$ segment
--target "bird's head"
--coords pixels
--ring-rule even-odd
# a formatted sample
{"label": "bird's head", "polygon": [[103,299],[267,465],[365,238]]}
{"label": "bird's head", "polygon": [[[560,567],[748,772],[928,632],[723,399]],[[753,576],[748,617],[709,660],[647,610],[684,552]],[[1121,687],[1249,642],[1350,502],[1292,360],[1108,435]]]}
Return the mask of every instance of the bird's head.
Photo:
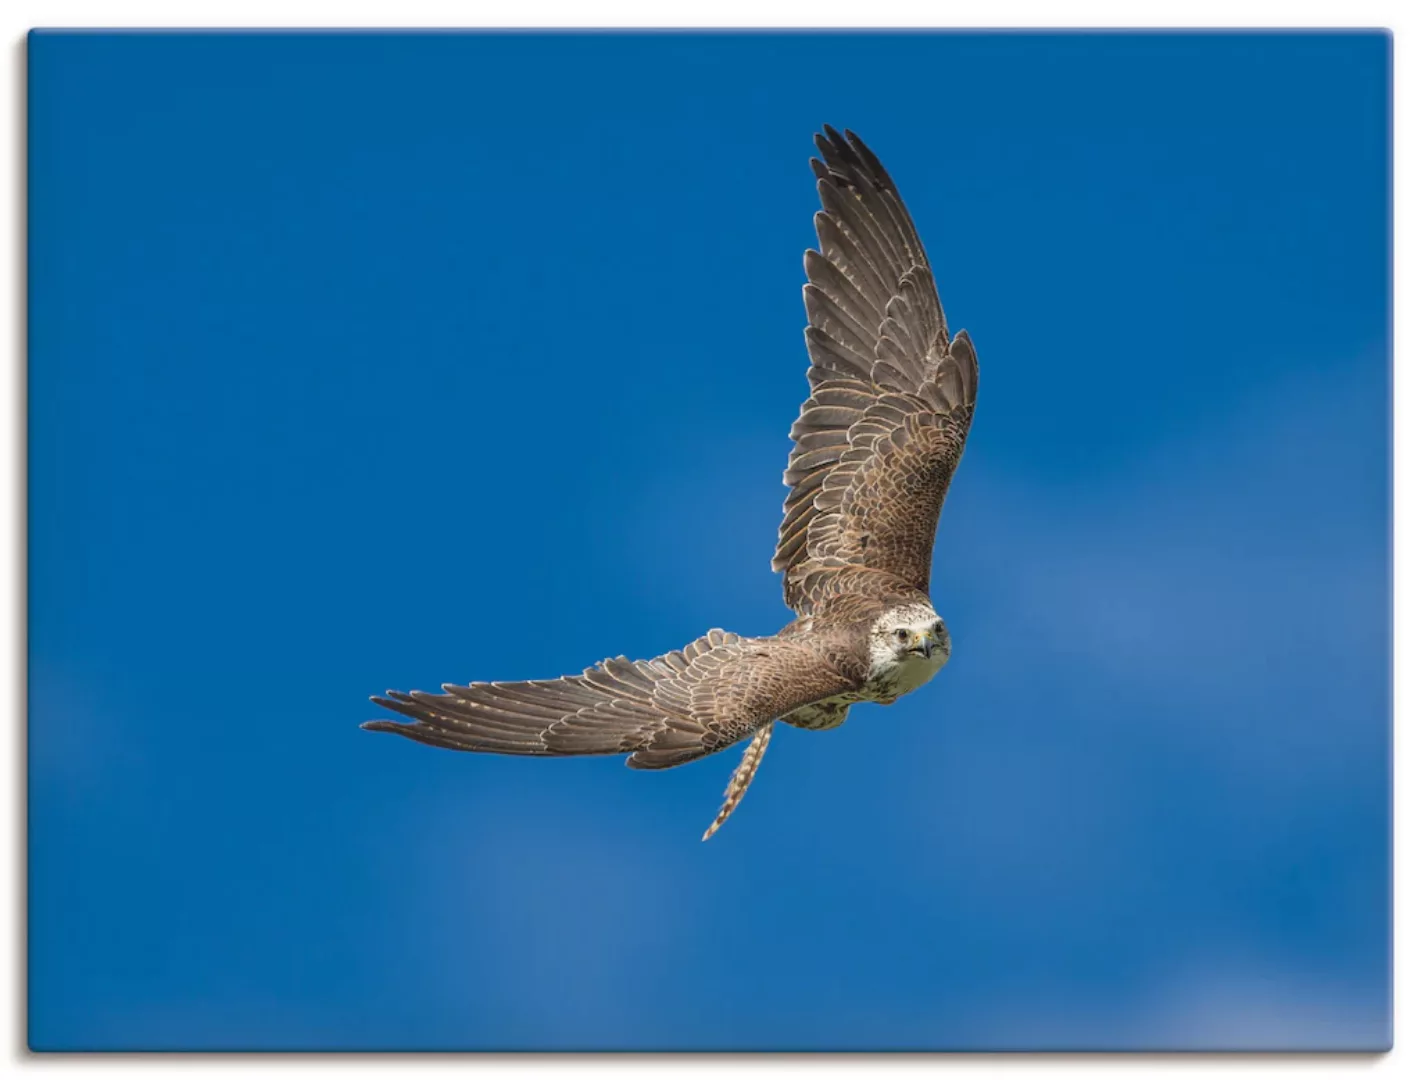
{"label": "bird's head", "polygon": [[926,661],[936,667],[946,662],[951,649],[950,637],[942,619],[929,604],[911,604],[888,609],[872,623],[869,636],[870,668],[876,671],[906,663]]}

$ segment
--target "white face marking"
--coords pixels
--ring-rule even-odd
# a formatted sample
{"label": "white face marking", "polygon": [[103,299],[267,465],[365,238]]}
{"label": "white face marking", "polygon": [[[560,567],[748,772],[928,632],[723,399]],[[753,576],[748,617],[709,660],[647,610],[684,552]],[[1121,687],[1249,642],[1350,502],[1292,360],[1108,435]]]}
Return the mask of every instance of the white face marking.
{"label": "white face marking", "polygon": [[870,659],[869,684],[880,694],[887,697],[899,696],[921,686],[931,679],[946,662],[950,653],[950,638],[939,615],[927,604],[912,604],[890,610],[877,619],[870,631],[869,651]]}

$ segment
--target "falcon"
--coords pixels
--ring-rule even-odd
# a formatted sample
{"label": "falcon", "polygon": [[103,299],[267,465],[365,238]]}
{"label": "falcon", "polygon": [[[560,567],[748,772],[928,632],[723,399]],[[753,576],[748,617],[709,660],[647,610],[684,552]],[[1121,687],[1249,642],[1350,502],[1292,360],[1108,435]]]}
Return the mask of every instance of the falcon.
{"label": "falcon", "polygon": [[816,731],[838,727],[856,702],[890,703],[930,681],[950,658],[951,636],[929,598],[931,556],[940,511],[971,426],[978,385],[978,363],[966,332],[950,336],[926,254],[902,198],[880,161],[854,133],[827,127],[814,137],[819,157],[810,159],[822,208],[813,218],[820,248],[804,254],[810,394],[790,432],[793,443],[783,481],[789,489],[771,569],[783,573],[784,600],[796,617],[775,636],[747,637],[714,628],[687,646],[648,660],[608,659],[577,674],[547,680],[443,684],[442,693],[389,691],[370,700],[408,719],[367,721],[362,727],[453,750],[542,757],[626,754],[633,769],[664,769],[694,761],[749,740],[704,840],[714,834],[741,802],[764,757],[776,722]]}

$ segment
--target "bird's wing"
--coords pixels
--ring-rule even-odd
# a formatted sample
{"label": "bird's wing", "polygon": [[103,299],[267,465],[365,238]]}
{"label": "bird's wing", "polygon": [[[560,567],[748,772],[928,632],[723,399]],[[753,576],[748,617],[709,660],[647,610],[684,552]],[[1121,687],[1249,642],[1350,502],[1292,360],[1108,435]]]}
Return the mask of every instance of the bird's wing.
{"label": "bird's wing", "polygon": [[628,765],[640,768],[663,768],[682,764],[733,745],[765,724],[800,706],[852,689],[852,681],[827,660],[807,637],[746,638],[714,629],[684,648],[650,660],[609,659],[577,675],[542,681],[444,684],[444,694],[392,691],[371,701],[412,719],[413,723],[379,720],[361,725],[369,730],[393,732],[424,743],[449,749],[535,756],[630,754]]}
{"label": "bird's wing", "polygon": [[899,193],[878,159],[853,133],[827,128],[814,138],[823,160],[811,159],[823,208],[814,218],[821,250],[805,252],[810,394],[790,434],[795,443],[784,478],[790,488],[772,567],[785,573],[785,601],[800,613],[811,613],[834,568],[885,572],[914,588],[927,592],[933,543],[942,503],[968,434],[976,398],[979,371],[973,346],[964,331],[950,338],[926,255]]}

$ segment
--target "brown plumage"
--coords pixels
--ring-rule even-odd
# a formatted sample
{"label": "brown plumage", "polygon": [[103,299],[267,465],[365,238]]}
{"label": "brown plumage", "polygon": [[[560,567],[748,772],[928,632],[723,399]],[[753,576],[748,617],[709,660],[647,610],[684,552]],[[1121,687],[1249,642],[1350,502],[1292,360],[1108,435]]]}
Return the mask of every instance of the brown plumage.
{"label": "brown plumage", "polygon": [[371,700],[413,721],[377,720],[362,726],[450,749],[533,756],[626,754],[633,768],[666,768],[694,760],[752,737],[706,839],[724,823],[749,788],[777,720],[814,731],[839,725],[855,701],[889,702],[932,678],[951,650],[947,635],[927,596],[933,543],[940,510],[971,425],[978,383],[977,358],[965,331],[950,338],[926,255],[898,191],[877,158],[853,133],[828,128],[814,139],[822,159],[811,159],[823,208],[814,218],[821,250],[805,253],[809,397],[791,431],[794,444],[784,478],[789,490],[772,567],[784,573],[784,600],[799,616],[773,638],[747,638],[715,629],[683,648],[649,660],[609,659],[574,676],[529,682],[445,684],[442,694],[392,691]]}
{"label": "brown plumage", "polygon": [[895,580],[866,586],[871,592],[905,584],[921,592],[928,591],[932,547],[942,502],[966,441],[976,397],[978,361],[965,331],[950,339],[926,256],[895,186],[875,156],[851,132],[842,137],[831,128],[815,139],[824,161],[812,160],[824,209],[814,216],[821,251],[806,251],[804,296],[809,322],[805,335],[812,362],[808,375],[812,391],[790,433],[795,443],[784,478],[790,489],[772,568],[784,572],[785,601],[800,613],[811,612],[837,594],[866,588],[847,581],[866,570],[887,572]]}
{"label": "brown plumage", "polygon": [[631,767],[653,769],[675,766],[731,746],[776,717],[855,687],[852,663],[840,667],[803,634],[766,638],[746,638],[714,629],[684,648],[642,662],[617,657],[588,668],[580,675],[530,682],[445,684],[443,694],[391,692],[372,701],[417,720],[415,726],[389,721],[369,721],[366,728],[394,732],[447,748],[533,756],[563,756],[628,753]]}

